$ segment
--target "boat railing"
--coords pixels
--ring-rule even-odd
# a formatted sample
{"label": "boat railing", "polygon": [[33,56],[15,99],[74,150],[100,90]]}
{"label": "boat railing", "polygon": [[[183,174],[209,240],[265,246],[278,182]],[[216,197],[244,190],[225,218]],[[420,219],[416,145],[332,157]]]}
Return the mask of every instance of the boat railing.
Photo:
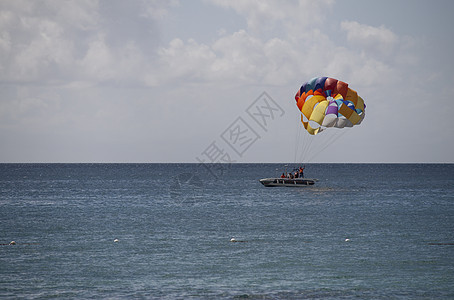
{"label": "boat railing", "polygon": [[310,180],[302,179],[302,178],[300,179],[275,179],[273,182],[273,183],[278,184],[293,184],[298,185],[296,184],[309,185],[314,183]]}

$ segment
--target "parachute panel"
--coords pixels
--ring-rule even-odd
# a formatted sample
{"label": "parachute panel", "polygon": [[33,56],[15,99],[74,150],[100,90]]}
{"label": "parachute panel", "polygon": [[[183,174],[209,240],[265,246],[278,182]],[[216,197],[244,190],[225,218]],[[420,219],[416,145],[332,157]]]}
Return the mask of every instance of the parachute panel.
{"label": "parachute panel", "polygon": [[315,104],[316,104],[326,99],[323,96],[319,95],[314,95],[316,96],[311,96],[311,98],[306,101],[305,102],[302,109],[302,112],[306,117],[309,121],[313,111]]}
{"label": "parachute panel", "polygon": [[316,105],[309,119],[311,121],[313,121],[319,124],[320,125],[322,125],[323,121],[323,120],[325,117],[325,112],[327,107],[329,103],[329,101],[325,100],[323,100]]}

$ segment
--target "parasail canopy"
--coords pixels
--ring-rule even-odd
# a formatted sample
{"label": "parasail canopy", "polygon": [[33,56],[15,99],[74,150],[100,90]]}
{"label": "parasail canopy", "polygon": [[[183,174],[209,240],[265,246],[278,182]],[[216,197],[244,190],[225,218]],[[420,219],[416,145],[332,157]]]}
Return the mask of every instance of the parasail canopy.
{"label": "parasail canopy", "polygon": [[301,112],[301,121],[306,129],[311,135],[315,135],[329,127],[335,127],[339,128],[352,127],[361,123],[365,116],[365,104],[362,98],[353,89],[349,88],[348,84],[337,79],[326,77],[316,77],[304,83],[295,95],[296,104]]}

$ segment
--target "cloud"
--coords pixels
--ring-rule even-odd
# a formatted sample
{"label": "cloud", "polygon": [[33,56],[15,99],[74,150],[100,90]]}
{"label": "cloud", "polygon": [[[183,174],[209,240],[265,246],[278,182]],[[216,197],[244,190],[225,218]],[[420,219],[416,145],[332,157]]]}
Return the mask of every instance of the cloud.
{"label": "cloud", "polygon": [[[381,70],[388,72],[390,68],[382,58],[396,48],[399,41],[395,34],[383,27],[377,28],[347,21],[341,22],[341,28],[346,32],[349,45],[337,45],[318,27],[325,18],[323,13],[332,7],[334,1],[305,1],[282,3],[278,1],[228,1],[216,0],[209,3],[232,9],[247,19],[248,28],[229,33],[225,31],[223,35],[208,43],[200,43],[194,39],[182,40],[176,37],[166,45],[160,45],[157,22],[168,14],[168,9],[178,4],[174,2],[164,3],[160,1],[135,1],[126,3],[121,1],[71,1],[64,5],[57,1],[34,2],[33,7],[27,9],[7,4],[0,17],[4,30],[0,31],[0,67],[3,71],[1,77],[5,81],[31,82],[36,81],[72,85],[85,82],[155,86],[172,82],[231,82],[255,84],[283,84],[318,74],[342,74],[360,66],[376,65],[375,74]],[[358,49],[365,51],[362,56],[357,56]],[[285,28],[276,33],[273,28]]]}
{"label": "cloud", "polygon": [[248,30],[255,34],[260,35],[268,33],[266,32],[278,33],[272,28],[280,28],[280,34],[286,34],[295,36],[303,30],[311,27],[315,25],[319,25],[324,21],[326,13],[334,4],[334,0],[309,1],[311,0],[289,1],[268,1],[252,0],[248,1],[236,0],[213,0],[210,2],[225,8],[231,8],[246,18],[248,26]]}
{"label": "cloud", "polygon": [[144,8],[140,14],[140,16],[142,16],[153,19],[157,20],[161,20],[166,17],[168,16],[168,12],[169,8],[177,7],[179,4],[178,0],[142,0],[142,4]]}
{"label": "cloud", "polygon": [[0,23],[0,80],[7,82],[39,82],[43,84],[66,84],[73,81],[84,81],[88,80],[97,82],[131,80],[138,81],[144,73],[143,69],[149,65],[150,58],[154,56],[159,43],[159,33],[155,22],[165,16],[169,7],[175,5],[174,1],[132,1],[128,2],[120,1],[19,1],[1,2]]}
{"label": "cloud", "polygon": [[43,80],[54,81],[69,74],[76,54],[76,41],[78,32],[94,26],[97,16],[93,11],[93,7],[96,2],[87,1],[73,2],[65,2],[65,6],[56,1],[18,1],[1,2],[2,12],[0,16],[1,31],[2,41],[7,40],[8,47],[1,47],[0,64],[3,71],[0,77],[3,81],[18,81],[23,82],[38,81],[42,82]]}
{"label": "cloud", "polygon": [[[157,76],[149,74],[150,84],[154,85],[175,80],[182,80],[186,82],[192,82],[197,81],[227,83],[284,85],[294,82],[301,83],[302,78],[309,78],[319,75],[337,76],[361,81],[370,85],[378,81],[389,82],[398,78],[399,73],[393,65],[395,61],[389,61],[387,54],[363,52],[358,53],[358,46],[344,45],[338,45],[325,34],[319,30],[308,29],[303,33],[304,38],[296,39],[285,37],[275,37],[268,39],[263,39],[244,30],[226,34],[209,44],[203,44],[191,39],[186,42],[180,39],[173,39],[168,46],[160,48],[158,52],[158,58],[160,71],[152,70]],[[394,47],[398,47],[398,42],[394,41]]]}
{"label": "cloud", "polygon": [[284,39],[274,38],[267,40],[263,40],[251,35],[244,30],[240,30],[231,34],[223,36],[209,44],[198,43],[192,39],[185,41],[176,38],[170,42],[167,47],[163,47],[158,50],[159,71],[153,69],[148,78],[150,85],[164,84],[173,80],[181,80],[188,83],[198,81],[222,83],[253,84],[263,83],[276,85],[288,82],[297,70],[297,66],[291,61],[298,61],[298,53],[294,49],[293,45]]}
{"label": "cloud", "polygon": [[361,24],[355,21],[343,21],[340,25],[342,30],[347,31],[347,40],[354,46],[359,48],[363,51],[372,52],[377,52],[381,55],[392,55],[399,41],[398,36],[388,29],[383,26],[377,27]]}
{"label": "cloud", "polygon": [[207,68],[212,62],[215,56],[209,46],[197,43],[197,42],[191,39],[186,43],[177,38],[172,40],[167,47],[163,47],[158,50],[160,70],[153,69],[149,70],[156,76],[155,80],[165,80],[171,80],[179,78],[183,79],[189,82],[195,79],[196,80],[201,78],[205,79],[208,74],[206,74]]}

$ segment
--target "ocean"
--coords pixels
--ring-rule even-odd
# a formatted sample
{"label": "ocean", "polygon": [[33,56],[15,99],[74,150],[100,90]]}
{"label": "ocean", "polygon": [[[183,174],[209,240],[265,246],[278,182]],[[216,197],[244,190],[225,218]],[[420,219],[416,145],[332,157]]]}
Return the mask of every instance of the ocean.
{"label": "ocean", "polygon": [[162,299],[454,299],[454,164],[306,164],[305,177],[319,179],[315,185],[302,188],[267,188],[258,183],[260,178],[273,177],[297,166],[292,164],[240,164],[220,165],[198,164],[0,164],[0,299],[36,299],[57,298],[72,299],[127,298]]}

